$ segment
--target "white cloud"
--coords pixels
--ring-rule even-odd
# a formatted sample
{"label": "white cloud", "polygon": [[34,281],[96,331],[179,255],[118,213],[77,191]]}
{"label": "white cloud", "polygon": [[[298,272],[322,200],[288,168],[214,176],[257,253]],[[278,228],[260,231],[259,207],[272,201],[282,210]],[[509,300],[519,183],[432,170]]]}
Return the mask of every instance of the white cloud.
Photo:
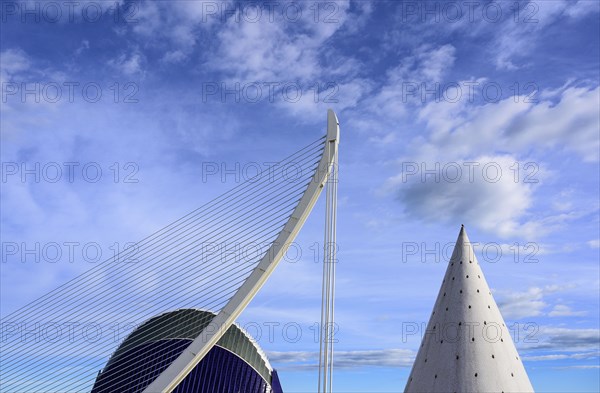
{"label": "white cloud", "polygon": [[547,315],[551,317],[578,316],[586,315],[586,311],[573,311],[569,306],[562,304],[555,304],[551,311],[547,312],[549,305],[545,298],[553,293],[562,292],[573,288],[573,285],[565,285],[561,286],[555,285],[551,285],[543,287],[531,287],[525,292],[500,291],[498,295],[500,299],[498,303],[504,317],[508,319],[519,319]]}
{"label": "white cloud", "polygon": [[559,95],[559,102],[545,101],[533,106],[525,113],[520,116],[516,116],[506,133],[506,144],[511,143],[522,149],[532,146],[551,149],[564,148],[578,153],[584,161],[595,162],[600,159],[600,136],[597,132],[600,128],[600,86],[592,89],[581,87],[568,87]]}
{"label": "white cloud", "polygon": [[[335,48],[327,44],[334,34],[347,32],[345,23],[348,19],[350,2],[346,0],[331,2],[333,13],[322,14],[319,21],[315,21],[314,12],[308,3],[294,3],[296,7],[300,7],[297,17],[281,4],[275,8],[270,18],[263,12],[263,16],[253,21],[244,15],[243,8],[227,19],[217,33],[219,42],[218,49],[211,63],[214,68],[225,72],[230,78],[247,81],[292,81],[315,82],[333,76],[349,81],[358,64],[349,57],[340,57]],[[363,20],[370,15],[370,7],[361,6],[358,13],[351,16]]]}
{"label": "white cloud", "polygon": [[591,14],[600,12],[600,3],[595,1],[579,0],[575,3],[573,3],[565,10],[565,14],[571,17],[576,18],[587,16]]}
{"label": "white cloud", "polygon": [[600,10],[598,5],[593,5],[594,1],[580,1],[576,3],[564,0],[554,0],[552,1],[531,1],[527,3],[521,3],[519,7],[520,11],[516,23],[514,17],[505,19],[500,25],[491,24],[495,35],[494,41],[489,47],[494,57],[494,61],[497,68],[503,70],[515,70],[524,66],[518,62],[524,58],[523,54],[530,53],[534,50],[541,35],[547,27],[564,17],[575,19],[587,16]]}
{"label": "white cloud", "polygon": [[[398,122],[413,118],[425,101],[424,101],[421,93],[426,89],[433,89],[448,73],[454,65],[456,58],[456,48],[450,44],[440,45],[421,45],[412,50],[411,54],[401,58],[396,66],[387,70],[383,86],[376,90],[372,88],[368,91],[374,91],[371,95],[362,99],[359,110],[351,114],[348,122],[354,128],[369,134],[374,143],[378,143],[383,136],[398,133]],[[388,136],[388,141],[396,137]]]}
{"label": "white cloud", "polygon": [[410,56],[403,57],[399,65],[388,71],[388,85],[390,81],[395,84],[401,82],[427,82],[431,83],[436,82],[440,82],[450,68],[453,66],[456,59],[456,49],[452,44],[447,44],[436,47],[429,44],[424,44],[414,49]]}
{"label": "white cloud", "polygon": [[[522,97],[516,101],[512,97],[499,102],[480,105],[462,100],[456,103],[432,101],[423,106],[418,115],[420,120],[425,123],[427,134],[414,137],[411,143],[410,153],[399,159],[402,164],[401,173],[389,179],[385,187],[388,191],[397,192],[409,215],[428,220],[461,222],[470,221],[481,228],[503,237],[521,235],[529,238],[538,237],[560,228],[567,222],[580,217],[587,212],[567,209],[564,205],[554,213],[540,213],[534,216],[530,209],[535,205],[534,193],[538,185],[554,176],[547,164],[530,157],[550,151],[563,150],[577,153],[583,162],[599,161],[600,141],[599,129],[600,87],[591,88],[567,86],[558,91],[545,95],[546,99],[537,104],[524,102]],[[425,169],[434,169],[437,161],[440,166],[439,174],[443,175],[446,167],[453,178],[456,165],[463,169],[459,181],[437,180],[432,176],[422,177]],[[502,168],[502,176],[498,182],[487,181],[481,174],[485,164],[496,163]],[[474,180],[469,182],[467,162],[479,162]],[[407,177],[406,166],[413,162],[420,166],[416,176]],[[439,162],[439,157],[444,157],[444,162]],[[508,151],[512,154],[497,154]]]}
{"label": "white cloud", "polygon": [[552,205],[555,210],[563,212],[571,211],[573,208],[573,204],[571,200],[573,195],[574,191],[573,189],[567,189],[560,192],[553,200]]}
{"label": "white cloud", "polygon": [[374,136],[369,138],[369,142],[376,144],[374,145],[379,145],[384,146],[389,144],[392,143],[397,140],[397,135],[394,133],[390,132],[381,136]]}
{"label": "white cloud", "polygon": [[599,239],[595,239],[587,242],[588,246],[592,248],[600,248],[600,241]]}
{"label": "white cloud", "polygon": [[539,331],[536,335],[536,340],[532,340],[528,343],[524,342],[524,347],[530,350],[546,350],[550,349],[564,352],[589,351],[598,351],[600,340],[600,329],[575,329],[558,327],[544,326],[540,326]]}
{"label": "white cloud", "polygon": [[79,55],[85,51],[89,50],[90,46],[90,44],[89,40],[84,40],[86,39],[82,40],[80,47],[75,51],[76,56],[77,55]]}
{"label": "white cloud", "polygon": [[419,105],[423,102],[421,94],[411,95],[410,91],[415,87],[421,91],[420,87],[425,84],[427,88],[433,88],[435,83],[439,83],[446,74],[453,66],[456,59],[456,50],[450,43],[437,47],[429,45],[423,45],[415,49],[411,55],[402,59],[400,64],[387,72],[387,80],[384,86],[375,97],[370,100],[369,109],[372,113],[382,114],[386,116],[397,117],[404,114],[408,105],[413,104]]}
{"label": "white cloud", "polygon": [[[264,17],[251,21],[240,15],[242,11],[230,16],[216,32],[218,45],[215,54],[207,61],[211,68],[221,73],[225,83],[257,83],[264,86],[263,95],[274,93],[277,106],[285,109],[297,118],[314,122],[315,118],[320,118],[327,108],[333,107],[339,112],[356,106],[373,87],[370,80],[357,77],[361,65],[355,58],[341,54],[339,50],[327,44],[335,34],[345,35],[353,28],[344,24],[348,18],[350,5],[349,1],[332,2],[334,15],[322,14],[322,20],[316,22],[308,3],[293,3],[302,9],[298,20],[282,15],[283,4],[274,8],[273,18]],[[361,6],[351,15],[362,20],[368,18],[371,11],[370,7]],[[291,93],[284,91],[285,86],[294,85]],[[294,92],[301,88],[301,95],[298,99]]]}
{"label": "white cloud", "polygon": [[547,307],[547,303],[543,300],[543,296],[547,291],[542,288],[534,287],[520,293],[516,292],[503,295],[503,300],[498,303],[498,305],[504,317],[511,319],[518,319],[528,317],[539,316],[543,314],[543,310]]}
{"label": "white cloud", "polygon": [[428,50],[424,48],[421,48],[416,55],[417,59],[416,63],[420,64],[419,68],[414,70],[414,72],[419,73],[423,76],[423,80],[427,81],[440,82],[445,73],[445,71],[453,65],[456,59],[456,51],[455,47],[449,44],[447,44],[433,50]]}
{"label": "white cloud", "polygon": [[162,59],[163,62],[174,64],[182,62],[186,60],[187,56],[183,51],[179,50],[173,50],[175,51],[170,51],[165,54]]}
{"label": "white cloud", "polygon": [[184,61],[188,59],[202,35],[225,20],[227,16],[227,9],[234,9],[232,0],[225,0],[217,2],[208,0],[195,0],[197,1],[154,2],[150,1],[138,3],[134,17],[136,21],[132,28],[134,34],[144,39],[144,44],[154,46],[164,51],[163,60],[171,63]]}
{"label": "white cloud", "polygon": [[141,2],[139,8],[136,12],[136,18],[139,22],[133,26],[133,31],[140,35],[149,37],[158,33],[161,26],[161,18],[164,14],[160,11],[160,2]]}
{"label": "white cloud", "polygon": [[145,62],[145,58],[143,54],[136,50],[131,53],[127,54],[124,53],[117,57],[113,59],[109,60],[108,65],[118,70],[124,74],[130,76],[137,74],[143,73],[143,63]]}
{"label": "white cloud", "polygon": [[[414,361],[415,355],[415,351],[404,349],[383,349],[379,350],[334,351],[334,363],[337,368],[380,367],[411,367]],[[297,369],[316,368],[318,365],[318,352],[291,351],[289,352],[268,352],[268,356],[271,362],[275,364],[281,363],[280,369]]]}
{"label": "white cloud", "polygon": [[574,311],[568,306],[559,304],[554,306],[554,308],[550,311],[548,315],[551,317],[573,316],[582,316],[587,314],[587,312],[585,311]]}
{"label": "white cloud", "polygon": [[440,155],[442,148],[446,155],[462,156],[471,155],[484,151],[503,150],[522,154],[530,150],[532,146],[539,150],[564,148],[578,153],[584,161],[595,161],[599,160],[600,137],[597,132],[599,128],[600,86],[591,88],[581,87],[569,87],[538,103],[526,102],[525,97],[511,97],[495,103],[488,103],[483,105],[469,104],[465,98],[458,103],[444,102],[429,102],[419,113],[419,118],[425,122],[430,133],[429,143],[420,148],[421,154]]}
{"label": "white cloud", "polygon": [[576,365],[574,366],[559,367],[562,369],[600,369],[600,365]]}
{"label": "white cloud", "polygon": [[531,356],[524,356],[523,359],[525,361],[548,361],[570,359],[583,359],[598,358],[600,355],[600,353],[596,352],[586,352],[582,353],[564,354],[565,353],[558,354],[554,354]]}
{"label": "white cloud", "polygon": [[[322,84],[326,88],[317,92],[313,89],[304,90],[297,100],[292,100],[284,98],[277,101],[278,107],[284,108],[290,113],[300,118],[313,123],[315,119],[322,119],[328,108],[334,108],[338,113],[348,108],[355,108],[363,97],[372,89],[371,84],[368,80],[358,79],[342,83]],[[280,97],[294,97],[294,92],[283,96],[283,91]],[[297,84],[298,88],[303,86],[301,84]]]}
{"label": "white cloud", "polygon": [[30,63],[27,56],[23,50],[17,49],[8,49],[1,52],[0,61],[0,67],[3,71],[11,74],[17,72],[25,70],[30,67]]}
{"label": "white cloud", "polygon": [[320,72],[320,66],[318,56],[320,46],[328,36],[312,34],[308,31],[301,34],[290,34],[288,24],[284,21],[270,21],[266,19],[262,19],[255,23],[246,22],[243,18],[239,23],[232,17],[219,33],[220,48],[212,63],[213,67],[229,73],[233,78],[248,81],[262,81],[275,82],[299,80],[305,81],[315,78]]}
{"label": "white cloud", "polygon": [[[404,204],[405,213],[409,216],[429,221],[460,222],[471,223],[489,232],[494,232],[503,238],[519,234],[530,238],[540,234],[544,228],[537,221],[523,222],[522,219],[532,205],[534,189],[531,184],[515,181],[514,164],[518,161],[516,157],[505,155],[496,156],[480,156],[465,160],[441,162],[431,161],[407,161],[402,164],[404,171],[399,175],[389,180],[386,188],[396,191],[400,201]],[[427,171],[433,172],[428,176]]]}
{"label": "white cloud", "polygon": [[9,82],[11,77],[15,74],[26,70],[30,68],[31,63],[29,58],[25,52],[20,49],[7,49],[7,50],[0,52],[0,83],[5,83]]}

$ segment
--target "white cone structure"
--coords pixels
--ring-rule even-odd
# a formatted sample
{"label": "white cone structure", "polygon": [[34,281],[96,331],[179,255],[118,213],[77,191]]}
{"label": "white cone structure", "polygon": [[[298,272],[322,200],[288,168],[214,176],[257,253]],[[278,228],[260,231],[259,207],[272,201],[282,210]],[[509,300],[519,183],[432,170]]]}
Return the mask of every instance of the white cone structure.
{"label": "white cone structure", "polygon": [[533,392],[533,388],[512,339],[489,288],[466,233],[462,226],[430,319],[404,392],[432,393],[437,392]]}

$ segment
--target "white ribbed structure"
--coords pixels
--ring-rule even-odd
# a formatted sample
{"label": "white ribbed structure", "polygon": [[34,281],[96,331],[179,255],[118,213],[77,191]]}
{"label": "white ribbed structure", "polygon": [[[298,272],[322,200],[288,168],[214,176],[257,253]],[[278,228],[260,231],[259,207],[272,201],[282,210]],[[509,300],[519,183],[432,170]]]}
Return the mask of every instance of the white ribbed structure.
{"label": "white ribbed structure", "polygon": [[462,226],[458,238],[422,342],[404,392],[432,393],[437,392],[533,392],[532,386],[507,328],[489,288],[466,233]]}

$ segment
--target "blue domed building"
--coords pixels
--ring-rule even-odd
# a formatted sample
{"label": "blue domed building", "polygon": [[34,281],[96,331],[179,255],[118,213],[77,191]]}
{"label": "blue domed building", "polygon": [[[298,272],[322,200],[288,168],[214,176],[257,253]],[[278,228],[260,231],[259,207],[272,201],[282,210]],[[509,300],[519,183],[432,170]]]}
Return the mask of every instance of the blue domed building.
{"label": "blue domed building", "polygon": [[[117,391],[121,393],[140,393],[164,370],[171,364],[216,315],[211,312],[194,309],[181,309],[153,317],[132,332],[115,351],[102,371],[98,374],[91,393],[107,393]],[[200,362],[175,389],[173,393],[283,393],[276,371],[271,366],[265,354],[255,341],[235,323]]]}

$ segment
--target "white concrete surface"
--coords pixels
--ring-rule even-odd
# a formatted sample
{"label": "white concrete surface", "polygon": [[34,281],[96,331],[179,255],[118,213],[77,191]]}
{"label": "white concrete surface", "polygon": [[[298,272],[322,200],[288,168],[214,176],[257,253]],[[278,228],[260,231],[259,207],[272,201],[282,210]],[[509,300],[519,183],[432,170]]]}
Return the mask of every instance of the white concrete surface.
{"label": "white concrete surface", "polygon": [[505,392],[533,392],[533,388],[512,339],[489,288],[466,233],[462,226],[458,238],[430,319],[404,392]]}

